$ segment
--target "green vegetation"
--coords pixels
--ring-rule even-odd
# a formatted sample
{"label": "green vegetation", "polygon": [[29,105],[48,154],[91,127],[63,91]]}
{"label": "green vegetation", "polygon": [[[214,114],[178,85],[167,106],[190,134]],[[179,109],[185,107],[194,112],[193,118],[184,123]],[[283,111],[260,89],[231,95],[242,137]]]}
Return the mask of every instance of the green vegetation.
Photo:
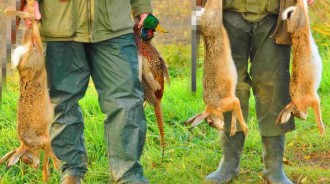
{"label": "green vegetation", "polygon": [[[165,46],[160,49],[173,66],[177,60],[179,65],[174,67],[170,65],[172,77],[171,86],[167,86],[163,100],[163,111],[166,124],[165,126],[166,142],[165,158],[161,162],[161,152],[158,129],[156,124],[153,110],[150,106],[146,106],[146,115],[148,122],[147,140],[142,159],[142,163],[145,168],[145,174],[152,183],[166,184],[175,183],[203,183],[203,178],[217,167],[222,152],[219,142],[217,132],[205,123],[190,131],[182,123],[194,114],[203,110],[202,92],[201,83],[198,83],[198,90],[196,94],[192,94],[189,89],[188,71],[181,68],[189,68],[184,60],[188,60],[190,56],[185,47],[177,47]],[[285,155],[288,164],[285,168],[289,177],[295,181],[306,181],[306,183],[330,183],[330,134],[326,131],[326,136],[322,138],[319,136],[312,112],[310,111],[308,119],[304,121],[297,120],[297,130],[287,135],[287,147]],[[85,117],[85,129],[89,163],[89,171],[86,176],[85,183],[106,183],[109,178],[106,153],[103,137],[103,120],[105,116],[101,113],[97,103],[96,91],[91,83],[86,96],[80,103],[83,108]],[[19,145],[16,130],[16,104],[18,96],[18,79],[16,71],[8,79],[8,83],[3,95],[3,104],[0,113],[0,140],[1,144],[0,151],[1,156]],[[241,164],[243,173],[232,183],[262,183],[262,176],[261,147],[253,104],[255,100],[251,99],[251,115],[248,122],[250,130],[245,146]],[[41,171],[32,169],[26,166],[22,169],[17,165],[6,172],[4,163],[0,168],[0,183],[41,183]],[[329,87],[330,73],[329,46],[320,47],[324,61],[323,80],[319,91],[322,101],[323,118],[325,125],[329,127],[330,113],[330,91]],[[58,172],[51,170],[50,183],[59,183],[59,177]],[[317,35],[318,41],[326,40],[321,35]],[[182,52],[181,56],[169,55],[177,52]],[[167,55],[176,58],[171,61]]]}

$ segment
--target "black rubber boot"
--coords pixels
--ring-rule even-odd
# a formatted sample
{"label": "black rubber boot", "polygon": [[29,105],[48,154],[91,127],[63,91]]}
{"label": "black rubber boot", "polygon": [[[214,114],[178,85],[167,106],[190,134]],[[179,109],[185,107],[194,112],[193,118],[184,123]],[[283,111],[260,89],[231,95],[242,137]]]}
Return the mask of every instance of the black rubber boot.
{"label": "black rubber boot", "polygon": [[238,175],[240,170],[239,168],[239,164],[243,147],[244,147],[245,136],[244,136],[243,132],[237,132],[234,136],[230,136],[229,133],[223,133],[221,137],[222,146],[223,152],[223,156],[220,162],[217,170],[210,174],[205,178],[206,181],[211,183],[218,184],[228,183],[231,179]]}
{"label": "black rubber boot", "polygon": [[266,137],[262,137],[263,149],[263,155],[264,169],[263,174],[266,179],[272,184],[294,184],[290,180],[285,174],[283,168],[283,160],[285,136],[283,135],[279,135],[281,136]]}
{"label": "black rubber boot", "polygon": [[74,176],[70,175],[66,177],[61,181],[61,184],[81,184],[81,183],[83,179],[81,176]]}

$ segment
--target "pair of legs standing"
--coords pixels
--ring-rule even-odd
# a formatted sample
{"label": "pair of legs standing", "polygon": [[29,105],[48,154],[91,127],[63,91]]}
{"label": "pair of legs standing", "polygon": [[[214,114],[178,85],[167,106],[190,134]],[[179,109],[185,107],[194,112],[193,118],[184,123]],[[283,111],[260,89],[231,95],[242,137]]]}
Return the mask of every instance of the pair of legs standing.
{"label": "pair of legs standing", "polygon": [[50,89],[49,91],[52,103],[56,104],[55,113],[56,118],[51,127],[52,146],[57,157],[63,162],[62,171],[62,180],[69,176],[76,176],[83,177],[87,170],[87,158],[84,137],[84,123],[82,111],[78,103],[80,99],[84,96],[91,76],[98,94],[98,99],[102,112],[106,114],[106,118],[104,122],[104,134],[107,149],[112,180],[117,183],[148,183],[144,177],[142,167],[139,162],[144,144],[146,133],[146,123],[143,106],[143,90],[138,79],[138,70],[137,51],[132,33],[100,42],[96,43],[83,43],[71,41],[61,42],[47,42],[46,59],[46,65]]}
{"label": "pair of legs standing", "polygon": [[[250,89],[252,88],[256,103],[257,118],[259,125],[259,131],[261,136],[263,148],[264,176],[272,183],[283,183],[288,184],[292,183],[286,176],[283,170],[282,162],[284,150],[285,133],[294,129],[294,123],[292,117],[287,124],[279,126],[275,125],[275,122],[282,109],[290,102],[289,87],[290,73],[289,75],[290,53],[291,47],[287,45],[277,45],[274,39],[270,37],[276,27],[277,15],[270,15],[258,22],[252,23],[244,19],[240,12],[224,12],[224,24],[231,42],[232,55],[238,72],[238,82],[236,92],[237,97],[240,99],[241,106],[245,120],[248,120],[249,108]],[[233,137],[229,136],[230,128],[230,123],[225,123],[225,131],[221,138],[223,152],[223,156],[217,170],[206,177],[206,180],[216,183],[227,183],[239,173],[239,164],[241,155],[244,145],[245,137],[241,130],[239,125],[237,125],[238,131]],[[225,121],[230,122],[231,114],[226,112],[225,117]],[[250,68],[248,62],[250,59]]]}

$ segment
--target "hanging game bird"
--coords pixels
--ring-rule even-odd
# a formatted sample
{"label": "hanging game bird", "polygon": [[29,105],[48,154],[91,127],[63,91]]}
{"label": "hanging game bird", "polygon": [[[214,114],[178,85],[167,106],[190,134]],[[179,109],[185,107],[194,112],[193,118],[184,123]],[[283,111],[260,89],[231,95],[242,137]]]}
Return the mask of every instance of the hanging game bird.
{"label": "hanging game bird", "polygon": [[161,106],[161,100],[163,95],[164,89],[164,79],[165,77],[169,85],[170,80],[166,64],[155,47],[151,44],[150,40],[146,40],[142,38],[141,31],[136,25],[134,28],[134,36],[135,42],[137,46],[139,56],[140,70],[139,75],[144,92],[145,101],[154,107],[156,117],[161,139],[160,140],[162,148],[162,156],[164,156],[164,149],[165,145],[164,136],[164,125]]}

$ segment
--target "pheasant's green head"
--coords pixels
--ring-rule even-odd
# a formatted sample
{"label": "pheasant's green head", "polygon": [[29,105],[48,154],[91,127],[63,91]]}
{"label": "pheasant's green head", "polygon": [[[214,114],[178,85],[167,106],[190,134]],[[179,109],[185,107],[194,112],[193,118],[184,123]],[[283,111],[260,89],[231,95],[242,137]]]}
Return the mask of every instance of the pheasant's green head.
{"label": "pheasant's green head", "polygon": [[168,31],[160,26],[159,21],[154,15],[150,14],[148,14],[148,15],[145,19],[143,23],[143,27],[146,29],[155,29],[157,31],[164,33],[168,33]]}

